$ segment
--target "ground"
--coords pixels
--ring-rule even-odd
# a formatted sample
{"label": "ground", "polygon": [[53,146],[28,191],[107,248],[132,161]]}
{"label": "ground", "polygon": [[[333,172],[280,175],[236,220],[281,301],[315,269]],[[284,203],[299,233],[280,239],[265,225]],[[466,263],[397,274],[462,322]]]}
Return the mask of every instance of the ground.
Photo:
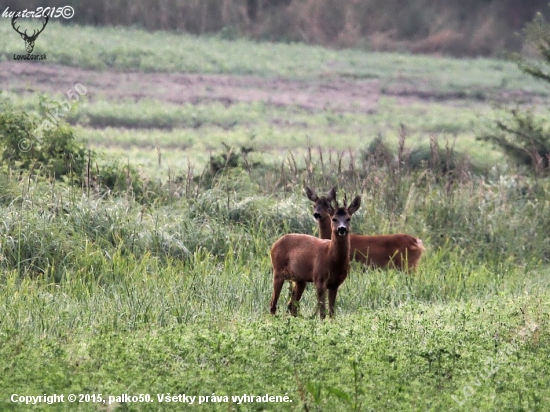
{"label": "ground", "polygon": [[[330,76],[309,81],[238,75],[216,75],[149,73],[106,71],[94,71],[60,65],[19,62],[0,62],[0,83],[13,92],[21,92],[27,90],[55,93],[77,83],[82,83],[88,88],[90,99],[98,98],[115,99],[132,99],[136,101],[147,98],[171,103],[194,104],[217,101],[227,105],[234,103],[250,103],[259,101],[278,106],[292,105],[312,110],[330,109],[339,112],[358,112],[371,113],[375,111],[380,97],[384,95],[396,97],[400,104],[439,100],[448,103],[464,100],[465,96],[460,93],[442,95],[422,91],[405,86],[381,87],[381,82],[377,79],[347,79]],[[491,95],[492,99],[504,101],[521,96],[523,102],[534,102],[537,98],[536,94],[518,90],[513,92],[507,91]]]}

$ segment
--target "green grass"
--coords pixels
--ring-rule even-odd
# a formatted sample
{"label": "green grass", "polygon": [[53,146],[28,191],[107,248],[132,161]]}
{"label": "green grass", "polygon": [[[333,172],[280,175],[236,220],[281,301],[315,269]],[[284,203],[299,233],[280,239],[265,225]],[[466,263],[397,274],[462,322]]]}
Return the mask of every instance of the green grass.
{"label": "green grass", "polygon": [[[161,32],[150,33],[139,29],[84,27],[58,24],[52,20],[37,43],[35,52],[48,54],[48,62],[95,70],[246,75],[295,79],[315,87],[337,81],[359,82],[365,80],[377,81],[382,94],[373,113],[337,112],[325,109],[309,110],[293,106],[278,107],[264,103],[234,103],[227,106],[218,102],[180,105],[145,99],[140,101],[96,99],[80,104],[70,119],[84,128],[78,134],[95,148],[111,148],[118,154],[132,147],[129,159],[142,163],[149,173],[156,173],[157,151],[149,148],[158,146],[165,154],[164,176],[168,169],[188,167],[185,159],[193,159],[194,167],[200,169],[207,163],[209,151],[219,150],[222,142],[236,146],[249,144],[270,159],[285,160],[287,150],[302,151],[309,140],[313,147],[320,146],[338,151],[363,148],[380,133],[396,147],[400,124],[406,125],[409,147],[428,146],[431,134],[441,141],[456,141],[455,148],[460,151],[468,149],[475,163],[492,166],[502,161],[502,157],[489,146],[474,140],[481,133],[492,108],[489,103],[493,98],[502,101],[510,92],[528,100],[534,96],[543,100],[548,99],[548,90],[520,72],[514,63],[493,59],[464,59],[344,50],[338,51],[298,44],[278,44],[241,39],[230,41],[214,37],[197,37]],[[0,60],[7,61],[22,47],[22,41],[11,28],[7,19],[1,19],[0,35],[7,40],[0,46]],[[10,93],[6,95],[23,107],[34,108],[37,104],[35,95]],[[422,102],[408,101],[409,96],[425,98]],[[51,93],[50,98],[62,99],[62,93]]]}
{"label": "green grass", "polygon": [[[165,178],[169,169],[186,169],[189,161],[197,169],[201,169],[207,164],[209,153],[219,151],[223,144],[236,147],[244,146],[251,147],[265,160],[279,163],[287,159],[289,150],[302,157],[308,144],[316,150],[322,147],[335,153],[350,150],[363,150],[377,135],[382,135],[392,147],[397,147],[401,123],[407,127],[407,146],[411,149],[429,146],[431,137],[436,137],[442,146],[450,143],[457,151],[470,153],[472,160],[478,165],[492,165],[502,160],[502,156],[488,145],[475,140],[476,135],[480,134],[490,115],[490,108],[486,105],[473,102],[465,106],[424,102],[401,104],[394,98],[381,98],[374,113],[337,112],[325,109],[314,111],[295,106],[273,106],[261,102],[232,104],[227,107],[221,103],[177,105],[153,100],[142,100],[138,102],[101,100],[80,103],[67,119],[78,126],[78,137],[95,149],[105,149],[141,164],[150,175],[158,173],[158,147],[163,157],[161,177]],[[4,93],[4,97],[23,109],[38,110],[38,98],[26,96],[20,97],[12,93]],[[55,96],[55,100],[62,101],[62,96]],[[476,150],[468,150],[475,145]]]}
{"label": "green grass", "polygon": [[[108,396],[150,394],[155,402],[147,405],[126,403],[117,406],[131,410],[159,410],[157,394],[203,396],[286,395],[293,401],[287,404],[240,404],[240,410],[303,410],[306,404],[318,410],[378,410],[496,410],[544,410],[544,399],[549,395],[547,382],[549,346],[548,323],[548,281],[542,274],[539,281],[533,272],[526,281],[521,270],[508,271],[508,279],[522,279],[515,287],[505,279],[490,287],[497,274],[482,269],[461,280],[455,278],[464,268],[455,254],[450,268],[441,269],[439,258],[428,255],[419,274],[411,280],[395,272],[364,273],[354,269],[341,291],[336,320],[318,322],[311,287],[306,291],[299,319],[281,315],[272,318],[266,313],[271,284],[265,255],[252,261],[242,257],[243,250],[220,261],[205,252],[198,252],[184,265],[178,262],[162,265],[149,255],[128,259],[117,253],[106,260],[98,250],[88,250],[88,266],[69,274],[58,286],[45,279],[20,279],[16,272],[4,275],[0,356],[6,360],[0,384],[3,394],[90,393]],[[464,281],[466,299],[455,299],[453,288]],[[228,403],[208,404],[209,410],[227,410]],[[4,398],[0,402],[5,411],[15,407]],[[88,271],[95,266],[103,274],[96,277]],[[95,410],[97,406],[81,404],[82,410]]]}
{"label": "green grass", "polygon": [[[27,395],[84,393],[108,396],[151,394],[154,404],[116,403],[121,410],[158,410],[157,394],[212,396],[272,395],[287,396],[293,403],[232,405],[208,403],[209,410],[261,410],[354,410],[519,410],[543,410],[548,392],[549,319],[548,240],[548,185],[515,177],[489,182],[477,179],[461,183],[451,193],[423,173],[398,178],[382,170],[371,173],[361,208],[354,217],[353,228],[360,233],[409,232],[421,237],[428,248],[417,273],[408,276],[396,271],[365,270],[355,265],[339,293],[336,319],[319,322],[312,287],[306,290],[297,320],[285,314],[286,287],[275,318],[267,313],[272,288],[268,247],[281,235],[289,232],[316,233],[309,204],[298,188],[292,194],[276,193],[247,173],[219,178],[209,191],[192,185],[192,193],[168,200],[138,204],[131,195],[87,197],[79,188],[4,175],[0,208],[4,217],[0,232],[1,297],[0,354],[3,366],[0,382],[2,410],[16,409],[8,399],[13,393]],[[81,410],[97,410],[97,405],[81,404]],[[347,183],[349,193],[360,192]],[[331,181],[316,182],[326,188]]]}
{"label": "green grass", "polygon": [[[360,50],[337,51],[303,44],[261,43],[243,39],[231,41],[213,37],[196,37],[159,31],[152,33],[137,29],[63,25],[51,21],[36,43],[35,54],[47,53],[48,62],[96,70],[112,69],[151,72],[177,72],[272,76],[309,79],[316,78],[347,77],[351,79],[380,79],[389,90],[394,85],[408,85],[415,90],[426,91],[439,91],[440,95],[460,93],[473,96],[498,90],[510,90],[523,89],[547,97],[548,90],[541,89],[536,81],[525,77],[513,63],[494,59],[467,59],[439,58],[391,53],[366,53]],[[0,24],[0,35],[4,40],[0,46],[0,60],[13,60],[13,53],[24,53],[22,39],[13,30],[8,19],[1,19]]]}
{"label": "green grass", "polygon": [[[131,190],[103,191],[96,187],[77,187],[3,166],[0,175],[0,410],[18,410],[9,396],[80,393],[110,396],[150,394],[155,402],[141,405],[117,400],[111,405],[79,404],[79,410],[159,410],[157,394],[222,397],[222,403],[197,406],[207,410],[307,410],[312,411],[449,410],[545,411],[549,396],[550,314],[549,183],[506,165],[501,155],[474,140],[492,111],[484,99],[509,91],[526,90],[545,100],[547,94],[506,61],[468,60],[331,50],[301,45],[227,41],[137,30],[64,26],[51,22],[37,42],[36,53],[48,53],[48,62],[99,70],[216,73],[290,78],[314,84],[344,79],[351,82],[376,78],[384,91],[374,112],[367,114],[254,103],[176,105],[154,100],[131,101],[94,99],[82,101],[70,117],[79,137],[95,148],[107,149],[97,161],[138,165],[145,193],[138,198]],[[427,249],[417,272],[409,276],[393,270],[366,270],[354,265],[338,296],[335,319],[319,322],[313,288],[306,289],[297,319],[285,314],[286,286],[275,318],[267,314],[272,286],[269,246],[281,235],[291,232],[317,234],[309,203],[301,191],[305,183],[321,192],[337,184],[341,193],[362,195],[362,207],[353,217],[352,228],[359,234],[408,232],[423,239]],[[443,174],[430,158],[421,169],[407,169],[408,162],[384,164],[362,160],[362,150],[380,133],[393,147],[398,145],[400,124],[405,125],[407,148],[428,147],[433,137],[466,153],[482,171],[464,164],[453,175]],[[254,147],[249,163],[214,176],[200,175],[211,154],[217,155],[223,144]],[[7,60],[23,46],[5,18],[1,22],[0,59]],[[1,97],[28,111],[38,110],[37,96],[4,90]],[[246,395],[287,395],[292,402],[235,404],[230,397]],[[66,404],[32,406],[33,410],[71,410]],[[407,93],[431,95],[421,102],[402,101]],[[164,404],[164,409],[184,409],[183,405]]]}

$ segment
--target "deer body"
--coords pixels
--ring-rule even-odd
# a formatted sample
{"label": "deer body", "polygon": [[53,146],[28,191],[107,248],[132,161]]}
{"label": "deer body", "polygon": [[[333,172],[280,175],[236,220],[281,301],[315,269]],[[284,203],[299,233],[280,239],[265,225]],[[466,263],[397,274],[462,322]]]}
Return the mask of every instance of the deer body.
{"label": "deer body", "polygon": [[[350,258],[368,266],[384,268],[385,267],[394,267],[404,271],[414,270],[425,249],[421,240],[410,235],[406,234],[372,235],[362,235],[350,234]],[[319,230],[319,238],[324,239],[330,238],[331,228],[330,221],[330,217],[320,205],[325,201],[330,201],[335,198],[336,193],[334,188],[329,191],[326,197],[318,197],[312,189],[306,187],[306,193],[309,199],[314,202],[314,211],[313,215],[318,222]]]}
{"label": "deer body", "polygon": [[320,239],[313,236],[302,234],[289,234],[285,235],[275,242],[271,249],[271,257],[273,269],[273,291],[270,310],[272,315],[276,313],[276,306],[285,280],[292,281],[294,285],[288,308],[292,315],[296,315],[297,305],[302,295],[307,283],[314,283],[317,295],[319,313],[322,320],[326,315],[325,301],[327,289],[329,300],[329,315],[333,316],[337,292],[339,287],[347,277],[349,270],[350,242],[349,229],[351,216],[359,207],[361,197],[357,196],[349,207],[333,209],[328,201],[324,204],[331,219],[331,239]]}
{"label": "deer body", "polygon": [[376,267],[395,267],[403,271],[406,271],[415,269],[421,256],[425,249],[421,240],[406,234],[392,234],[388,235],[350,235],[351,246],[350,251],[352,259],[366,265]]}

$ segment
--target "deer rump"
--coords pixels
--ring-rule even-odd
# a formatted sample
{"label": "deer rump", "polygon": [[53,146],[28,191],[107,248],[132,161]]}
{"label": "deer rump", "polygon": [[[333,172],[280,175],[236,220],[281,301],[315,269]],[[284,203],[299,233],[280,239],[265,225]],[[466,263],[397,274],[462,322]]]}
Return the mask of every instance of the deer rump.
{"label": "deer rump", "polygon": [[350,259],[354,260],[371,267],[394,267],[400,269],[411,269],[415,268],[422,254],[425,250],[421,240],[410,235],[404,234],[374,235],[358,235],[350,234]]}

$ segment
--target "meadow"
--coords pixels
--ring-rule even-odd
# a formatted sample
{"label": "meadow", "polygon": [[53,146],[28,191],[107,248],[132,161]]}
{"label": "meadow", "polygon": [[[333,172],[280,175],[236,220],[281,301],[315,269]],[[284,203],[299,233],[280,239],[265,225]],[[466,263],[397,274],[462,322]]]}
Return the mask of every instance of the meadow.
{"label": "meadow", "polygon": [[[78,81],[90,92],[74,106],[66,120],[81,143],[99,154],[89,161],[88,174],[107,166],[123,174],[125,184],[107,190],[99,185],[54,178],[36,166],[21,170],[4,159],[0,175],[0,296],[0,409],[19,410],[11,395],[102,394],[86,403],[26,406],[33,410],[157,410],[161,409],[350,411],[423,410],[545,411],[549,402],[550,248],[550,183],[513,165],[495,149],[475,139],[490,129],[500,104],[532,105],[541,116],[550,93],[507,61],[487,59],[464,59],[331,50],[298,44],[276,44],[125,29],[50,25],[36,45],[36,52],[48,54],[48,63],[33,65],[10,61],[11,53],[22,48],[22,40],[2,20],[0,52],[3,113],[24,111],[38,118],[43,102],[59,100]],[[281,301],[276,317],[268,313],[272,282],[269,248],[277,238],[288,232],[317,234],[310,203],[302,191],[305,183],[322,192],[337,184],[341,196],[362,195],[362,205],[351,223],[354,233],[410,233],[422,239],[427,249],[415,274],[406,275],[396,270],[364,269],[355,264],[339,292],[335,318],[319,321],[312,287],[306,289],[297,318],[289,317]],[[161,402],[156,394],[197,396],[192,406]],[[240,402],[231,396],[288,396],[288,402]],[[169,94],[170,79],[188,81],[178,95]],[[121,395],[151,394],[153,402],[132,402]],[[124,85],[124,76],[135,76],[141,83]],[[280,102],[277,87],[294,96]],[[311,101],[299,100],[303,93],[316,97]],[[243,97],[251,87],[259,95]],[[273,100],[260,98],[266,89]]]}

